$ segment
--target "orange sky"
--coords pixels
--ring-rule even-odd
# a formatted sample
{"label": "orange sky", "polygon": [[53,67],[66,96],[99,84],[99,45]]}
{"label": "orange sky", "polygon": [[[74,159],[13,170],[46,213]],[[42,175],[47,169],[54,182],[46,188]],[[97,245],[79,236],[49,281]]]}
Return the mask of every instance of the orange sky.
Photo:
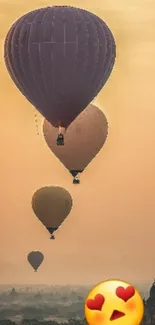
{"label": "orange sky", "polygon": [[[105,113],[109,122],[109,136],[104,148],[83,174],[79,186],[73,185],[71,176],[50,151],[46,145],[42,136],[37,136],[36,128],[34,120],[34,109],[19,92],[10,79],[4,66],[3,59],[0,59],[0,95],[1,99],[0,144],[1,151],[0,166],[0,175],[1,185],[0,189],[1,207],[0,248],[0,283],[38,283],[57,284],[75,283],[79,284],[96,283],[108,277],[117,277],[131,281],[152,281],[155,275],[155,262],[154,255],[155,237],[154,233],[155,223],[155,97],[155,2],[150,0],[84,0],[82,6],[94,12],[104,19],[112,30],[116,39],[117,47],[117,59],[115,69],[106,85],[95,102]],[[31,208],[31,197],[36,190],[45,185],[58,185],[66,188],[72,195],[74,202],[74,206],[70,215],[56,235],[56,241],[50,241],[48,234],[34,215]],[[2,53],[4,38],[9,27],[19,16],[34,8],[54,4],[68,4],[80,6],[79,1],[50,1],[0,0],[0,36]],[[38,249],[42,251],[46,258],[38,273],[34,273],[26,260],[26,256],[29,251]],[[43,122],[39,117],[39,125]]]}

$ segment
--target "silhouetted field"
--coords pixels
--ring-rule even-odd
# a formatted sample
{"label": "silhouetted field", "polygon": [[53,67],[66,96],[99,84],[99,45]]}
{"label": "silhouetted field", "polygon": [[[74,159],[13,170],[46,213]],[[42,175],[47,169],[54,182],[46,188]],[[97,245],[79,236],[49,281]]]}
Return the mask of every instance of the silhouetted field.
{"label": "silhouetted field", "polygon": [[[76,286],[78,287],[62,286],[15,286],[11,288],[7,286],[0,286],[0,325],[14,325],[11,323],[20,323],[29,325],[33,325],[38,324],[38,322],[49,324],[56,325],[60,323],[64,325],[76,325],[74,324],[81,325],[84,323],[84,302],[87,295],[92,287],[88,287]],[[149,285],[145,285],[141,286],[137,286],[141,294],[146,297],[148,291]]]}
{"label": "silhouetted field", "polygon": [[[65,322],[57,323],[59,322],[53,321],[39,321],[35,319],[27,320],[29,319],[23,319],[21,323],[23,325],[87,325],[86,321],[84,320],[76,320],[72,319]],[[0,325],[16,325],[16,323],[10,320],[0,320]]]}

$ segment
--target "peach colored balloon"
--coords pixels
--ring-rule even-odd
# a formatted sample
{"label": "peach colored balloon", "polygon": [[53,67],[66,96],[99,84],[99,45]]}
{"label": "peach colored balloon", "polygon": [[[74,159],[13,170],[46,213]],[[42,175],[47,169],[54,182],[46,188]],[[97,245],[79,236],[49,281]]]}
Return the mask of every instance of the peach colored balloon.
{"label": "peach colored balloon", "polygon": [[64,139],[65,143],[64,146],[57,146],[56,142],[57,134],[57,129],[52,126],[47,120],[44,121],[43,128],[43,132],[45,140],[48,146],[55,155],[64,165],[68,170],[77,171],[83,171],[100,150],[103,146],[106,140],[108,132],[108,125],[107,120],[105,116],[101,110],[94,105],[90,104],[71,124],[64,134]]}

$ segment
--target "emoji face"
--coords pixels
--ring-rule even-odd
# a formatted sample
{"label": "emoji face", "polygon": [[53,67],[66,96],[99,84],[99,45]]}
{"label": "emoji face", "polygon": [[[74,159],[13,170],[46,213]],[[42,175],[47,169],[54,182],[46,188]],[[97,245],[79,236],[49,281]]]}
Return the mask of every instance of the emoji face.
{"label": "emoji face", "polygon": [[136,289],[131,285],[129,283],[118,280],[107,280],[94,287],[88,296],[85,302],[85,316],[87,321],[89,325],[140,325],[143,317],[144,311],[144,306],[143,301],[140,295]]}

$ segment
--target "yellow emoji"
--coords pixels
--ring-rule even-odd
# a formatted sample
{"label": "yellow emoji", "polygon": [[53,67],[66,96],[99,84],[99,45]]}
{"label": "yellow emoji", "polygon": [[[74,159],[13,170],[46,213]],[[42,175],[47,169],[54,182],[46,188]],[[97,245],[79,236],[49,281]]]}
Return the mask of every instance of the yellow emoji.
{"label": "yellow emoji", "polygon": [[118,280],[107,280],[102,282],[93,288],[89,294],[85,302],[85,316],[87,321],[89,325],[140,325],[143,318],[144,312],[144,307],[143,300],[140,295],[138,291],[130,284],[126,282]]}

